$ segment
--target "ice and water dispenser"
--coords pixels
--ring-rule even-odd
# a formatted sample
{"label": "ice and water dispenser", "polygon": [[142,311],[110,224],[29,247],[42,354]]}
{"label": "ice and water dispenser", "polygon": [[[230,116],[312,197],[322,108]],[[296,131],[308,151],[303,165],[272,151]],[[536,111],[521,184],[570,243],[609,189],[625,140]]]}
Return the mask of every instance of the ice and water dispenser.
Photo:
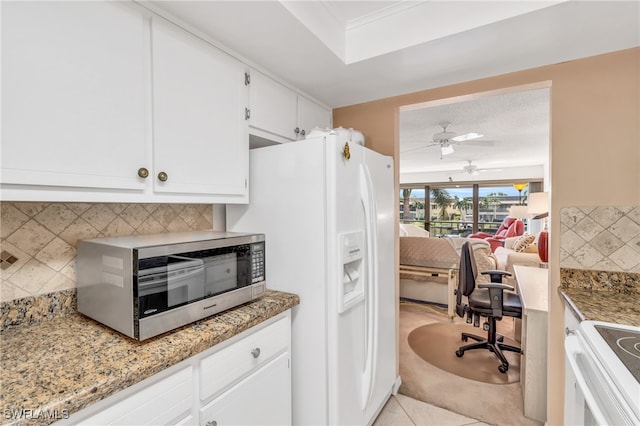
{"label": "ice and water dispenser", "polygon": [[364,270],[365,264],[365,239],[363,230],[355,232],[340,234],[340,260],[342,267],[342,281],[339,290],[339,304],[338,311],[341,313],[346,311],[364,299],[364,281],[366,278],[366,274]]}

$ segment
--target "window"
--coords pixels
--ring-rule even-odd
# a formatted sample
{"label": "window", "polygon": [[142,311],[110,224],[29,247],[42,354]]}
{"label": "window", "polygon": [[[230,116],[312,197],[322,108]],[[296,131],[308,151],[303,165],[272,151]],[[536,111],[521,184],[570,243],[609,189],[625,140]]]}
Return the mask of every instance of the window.
{"label": "window", "polygon": [[[408,186],[400,189],[400,223],[411,223],[429,230],[432,236],[458,236],[465,237],[474,232],[481,231],[493,233],[497,230],[500,224],[509,214],[510,207],[519,204],[526,204],[526,198],[528,191],[528,186],[520,195],[511,182],[499,184],[476,184],[464,186]],[[477,203],[474,202],[474,191],[477,191]],[[425,198],[428,190],[429,198]]]}

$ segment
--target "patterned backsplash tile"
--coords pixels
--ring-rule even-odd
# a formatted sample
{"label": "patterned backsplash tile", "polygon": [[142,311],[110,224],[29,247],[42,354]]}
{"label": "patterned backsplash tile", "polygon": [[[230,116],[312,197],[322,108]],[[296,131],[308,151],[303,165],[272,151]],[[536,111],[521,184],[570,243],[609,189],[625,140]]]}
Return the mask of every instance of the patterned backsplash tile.
{"label": "patterned backsplash tile", "polygon": [[65,203],[3,202],[0,206],[1,213],[0,230],[0,302],[68,289],[76,288],[75,262],[77,240],[100,237],[212,229],[213,218],[212,205],[169,204]]}
{"label": "patterned backsplash tile", "polygon": [[605,207],[570,207],[561,209],[560,256],[560,267],[565,268],[640,273],[640,206],[609,206]]}

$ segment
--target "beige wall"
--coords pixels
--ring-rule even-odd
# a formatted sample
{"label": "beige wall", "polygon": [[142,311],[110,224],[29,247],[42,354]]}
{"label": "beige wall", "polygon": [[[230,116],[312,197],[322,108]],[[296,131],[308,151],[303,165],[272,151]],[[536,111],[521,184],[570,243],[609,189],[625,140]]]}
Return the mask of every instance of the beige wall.
{"label": "beige wall", "polygon": [[548,424],[562,425],[564,376],[563,325],[563,305],[557,293],[559,282],[559,238],[554,238],[560,231],[560,209],[572,206],[640,205],[640,47],[593,57],[400,96],[342,108],[334,110],[333,125],[359,129],[365,134],[367,147],[395,157],[397,183],[398,149],[398,110],[400,106],[532,84],[550,85],[551,89],[551,116],[550,189],[551,197],[550,234],[550,314],[548,390]]}

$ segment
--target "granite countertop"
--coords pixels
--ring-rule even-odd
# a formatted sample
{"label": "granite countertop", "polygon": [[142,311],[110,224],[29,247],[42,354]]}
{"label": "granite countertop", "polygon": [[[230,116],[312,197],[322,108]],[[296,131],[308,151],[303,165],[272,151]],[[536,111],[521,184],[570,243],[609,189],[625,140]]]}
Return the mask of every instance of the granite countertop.
{"label": "granite countertop", "polygon": [[589,320],[602,321],[636,326],[640,327],[640,309],[638,305],[639,296],[635,295],[587,289],[567,288],[560,289],[562,295],[569,304],[570,308],[580,320]]}
{"label": "granite countertop", "polygon": [[[62,416],[65,412],[70,415],[88,406],[230,338],[298,304],[299,296],[292,294],[267,290],[265,295],[259,299],[143,342],[129,338],[78,313],[72,313],[58,316],[48,321],[5,329],[0,336],[1,354],[0,364],[1,374],[0,404],[2,424],[16,423],[9,410],[33,410],[33,416],[40,410]],[[24,420],[20,424],[49,424],[56,419],[36,418]]]}
{"label": "granite countertop", "polygon": [[637,303],[640,298],[640,274],[632,273],[580,270],[561,268],[561,285],[558,289],[566,304],[579,320],[589,320],[609,322],[640,327],[640,308]]}

